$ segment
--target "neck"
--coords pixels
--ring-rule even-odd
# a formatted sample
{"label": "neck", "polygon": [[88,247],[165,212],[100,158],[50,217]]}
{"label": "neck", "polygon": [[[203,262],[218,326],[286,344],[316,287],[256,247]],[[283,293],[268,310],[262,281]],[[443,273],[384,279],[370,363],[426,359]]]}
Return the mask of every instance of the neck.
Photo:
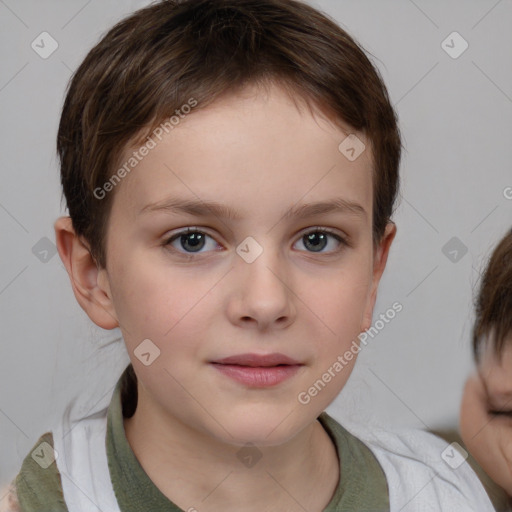
{"label": "neck", "polygon": [[[190,427],[173,417],[157,418],[144,396],[140,394],[135,414],[130,418],[123,419],[127,439],[137,459],[151,480],[168,499],[184,510],[199,510],[203,512],[233,511],[254,512],[264,510],[269,512],[322,511],[329,502],[338,484],[339,478],[339,463],[334,444],[319,422],[315,421],[286,443],[278,446],[258,447],[253,455],[249,450],[244,460],[239,452],[242,447],[225,443]],[[256,463],[249,457],[262,455]]]}

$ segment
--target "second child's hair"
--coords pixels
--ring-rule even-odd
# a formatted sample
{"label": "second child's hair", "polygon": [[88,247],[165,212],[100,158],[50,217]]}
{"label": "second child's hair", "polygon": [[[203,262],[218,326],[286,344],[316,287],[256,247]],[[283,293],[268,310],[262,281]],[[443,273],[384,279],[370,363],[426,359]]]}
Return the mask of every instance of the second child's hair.
{"label": "second child's hair", "polygon": [[401,141],[396,116],[380,74],[357,43],[332,20],[312,7],[297,0],[164,0],[135,12],[115,25],[86,56],[69,83],[58,130],[57,148],[61,169],[61,182],[75,233],[88,242],[92,257],[100,268],[106,267],[106,236],[114,192],[104,193],[111,188],[124,152],[143,143],[162,122],[182,112],[204,108],[223,96],[236,93],[249,85],[267,86],[275,84],[281,86],[293,100],[303,99],[312,113],[312,105],[333,121],[345,123],[367,136],[372,157],[373,211],[373,241],[379,241],[392,214],[398,188]]}
{"label": "second child's hair", "polygon": [[480,352],[487,342],[491,343],[496,354],[500,357],[507,342],[512,344],[512,230],[509,230],[497,245],[493,251],[482,278],[478,295],[475,306],[476,312],[476,317],[473,329],[472,338],[474,357],[478,363]]}

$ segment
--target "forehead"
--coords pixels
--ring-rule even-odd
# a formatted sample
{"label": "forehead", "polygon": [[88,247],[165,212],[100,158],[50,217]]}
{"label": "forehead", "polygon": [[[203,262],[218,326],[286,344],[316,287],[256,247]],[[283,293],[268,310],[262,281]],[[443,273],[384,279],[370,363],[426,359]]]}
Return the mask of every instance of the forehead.
{"label": "forehead", "polygon": [[[304,105],[294,103],[283,89],[275,86],[266,91],[253,87],[236,94],[227,96],[202,109],[200,105],[188,115],[181,117],[178,125],[164,133],[160,140],[153,137],[156,144],[123,181],[116,191],[115,205],[138,212],[148,204],[163,200],[168,195],[178,195],[196,199],[207,198],[237,206],[238,210],[252,215],[257,207],[263,213],[273,205],[298,202],[302,197],[305,202],[336,195],[348,200],[363,202],[371,210],[372,196],[372,161],[369,143],[363,134],[353,131],[347,125],[337,126],[318,112],[311,113]],[[354,159],[347,158],[346,148],[355,143],[358,156]],[[127,160],[137,148],[130,148],[123,154],[123,161]]]}

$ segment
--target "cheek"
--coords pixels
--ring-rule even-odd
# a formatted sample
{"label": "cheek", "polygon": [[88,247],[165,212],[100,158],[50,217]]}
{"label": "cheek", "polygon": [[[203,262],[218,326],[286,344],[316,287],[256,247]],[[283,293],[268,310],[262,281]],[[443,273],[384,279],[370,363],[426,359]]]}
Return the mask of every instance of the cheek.
{"label": "cheek", "polygon": [[342,336],[348,331],[357,330],[357,335],[360,331],[362,316],[368,301],[371,282],[369,273],[360,269],[353,269],[353,271],[345,270],[337,275],[331,276],[328,283],[324,283],[322,288],[318,287],[318,292],[310,299],[314,309],[325,322],[338,336]]}
{"label": "cheek", "polygon": [[140,340],[147,338],[162,342],[171,338],[180,323],[194,308],[211,287],[206,281],[198,282],[186,273],[177,271],[170,268],[164,268],[154,262],[133,256],[117,266],[112,278],[112,290],[115,308],[126,342],[136,343]]}

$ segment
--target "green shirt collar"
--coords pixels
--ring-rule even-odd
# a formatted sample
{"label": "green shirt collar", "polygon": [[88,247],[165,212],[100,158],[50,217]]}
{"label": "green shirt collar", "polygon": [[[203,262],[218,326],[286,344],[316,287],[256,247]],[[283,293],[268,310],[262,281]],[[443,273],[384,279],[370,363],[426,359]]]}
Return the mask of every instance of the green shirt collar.
{"label": "green shirt collar", "polygon": [[[380,465],[370,450],[359,440],[351,434],[324,411],[318,418],[335,445],[340,463],[340,481],[332,498],[323,512],[357,512],[361,511],[389,512],[389,496],[386,478]],[[129,365],[117,382],[107,414],[107,431],[106,444],[108,461],[113,487],[121,512],[147,512],[148,510],[162,512],[184,512],[180,508],[170,501],[155,485],[139,463],[126,438],[123,421],[121,395],[121,383],[126,376]]]}

